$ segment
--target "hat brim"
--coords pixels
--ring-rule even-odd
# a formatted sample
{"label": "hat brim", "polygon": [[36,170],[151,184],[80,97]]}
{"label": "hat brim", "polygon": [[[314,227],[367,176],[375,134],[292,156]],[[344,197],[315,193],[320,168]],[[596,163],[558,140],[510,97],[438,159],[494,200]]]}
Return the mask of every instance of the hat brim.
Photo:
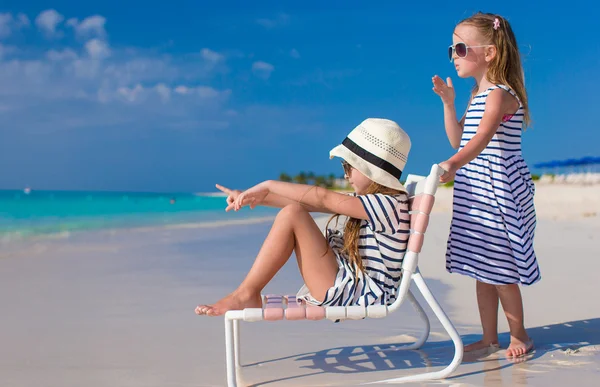
{"label": "hat brim", "polygon": [[353,166],[352,167],[360,171],[360,172],[371,180],[383,186],[407,193],[407,191],[397,178],[393,176],[389,173],[369,163],[355,154],[343,145],[338,145],[330,151],[330,158],[338,157],[343,159]]}

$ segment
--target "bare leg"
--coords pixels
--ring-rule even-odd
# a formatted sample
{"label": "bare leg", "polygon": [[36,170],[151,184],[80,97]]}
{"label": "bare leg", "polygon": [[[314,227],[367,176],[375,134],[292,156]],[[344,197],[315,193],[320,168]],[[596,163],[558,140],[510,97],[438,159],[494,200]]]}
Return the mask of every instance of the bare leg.
{"label": "bare leg", "polygon": [[499,301],[498,292],[495,285],[488,284],[483,282],[477,281],[476,284],[476,289],[479,312],[483,331],[483,336],[482,340],[475,342],[464,347],[465,352],[474,351],[489,347],[492,345],[498,345],[497,325]]}
{"label": "bare leg", "polygon": [[509,285],[501,285],[497,286],[498,292],[509,326],[511,337],[511,341],[506,353],[506,357],[517,357],[522,356],[529,352],[533,349],[533,342],[528,336],[524,326],[524,314],[521,293],[518,284],[511,284]]}
{"label": "bare leg", "polygon": [[295,249],[299,268],[308,289],[315,298],[322,301],[328,289],[334,284],[338,269],[337,261],[335,256],[322,233],[308,212],[302,206],[294,204],[285,207],[280,211],[252,267],[246,277],[236,290],[213,305],[199,305],[196,309],[197,315],[205,314],[213,316],[221,315],[230,310],[239,310],[250,307],[261,307],[260,292],[288,260]]}

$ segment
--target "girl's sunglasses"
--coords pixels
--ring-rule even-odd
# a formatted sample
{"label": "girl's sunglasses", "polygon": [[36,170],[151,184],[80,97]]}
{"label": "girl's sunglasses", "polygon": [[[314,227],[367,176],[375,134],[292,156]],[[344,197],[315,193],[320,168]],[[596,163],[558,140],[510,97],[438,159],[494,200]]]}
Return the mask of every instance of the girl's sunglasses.
{"label": "girl's sunglasses", "polygon": [[353,167],[347,162],[344,160],[341,161],[341,162],[344,172],[344,173],[346,176],[350,176],[351,172]]}
{"label": "girl's sunglasses", "polygon": [[453,45],[449,46],[448,51],[449,59],[452,63],[455,52],[459,58],[463,58],[467,57],[469,48],[490,47],[494,45],[485,45],[467,46],[465,42],[460,42]]}

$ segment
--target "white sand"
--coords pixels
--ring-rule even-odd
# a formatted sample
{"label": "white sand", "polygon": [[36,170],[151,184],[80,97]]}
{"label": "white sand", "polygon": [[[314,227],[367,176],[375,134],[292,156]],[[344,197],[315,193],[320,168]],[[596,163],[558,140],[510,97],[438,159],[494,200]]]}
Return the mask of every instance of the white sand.
{"label": "white sand", "polygon": [[[576,220],[585,217],[600,217],[600,184],[594,185],[546,184],[536,184],[535,204],[537,213],[539,219],[567,220]],[[435,212],[449,212],[452,208],[452,189],[448,188],[440,188],[436,196]]]}
{"label": "white sand", "polygon": [[[271,224],[267,222],[214,228],[188,228],[79,234],[69,238],[36,242],[0,257],[0,302],[2,306],[0,338],[0,385],[8,387],[101,386],[147,387],[160,386],[225,386],[223,318],[196,317],[192,312],[197,303],[214,301],[233,289],[243,277]],[[515,365],[504,359],[503,350],[482,358],[467,356],[453,378],[429,385],[476,386],[561,385],[596,386],[600,375],[600,306],[598,292],[600,214],[593,216],[600,203],[597,187],[539,186],[536,204],[540,218],[536,236],[536,249],[542,272],[543,281],[524,289],[526,324],[538,347],[531,360]],[[378,350],[411,340],[420,331],[419,320],[407,304],[387,319],[332,323],[328,321],[310,322],[242,323],[242,348],[243,376],[248,385],[291,386],[350,385],[423,371],[429,366],[435,368],[449,362],[453,352],[447,337],[433,317],[431,338],[421,351],[387,351],[384,358]],[[421,270],[435,294],[467,343],[478,339],[480,332],[473,280],[444,272],[444,251],[448,227],[451,190],[441,190],[421,261]],[[292,260],[264,292],[294,293],[302,282]],[[508,345],[507,323],[500,318],[501,345]],[[580,201],[589,202],[585,209]]]}

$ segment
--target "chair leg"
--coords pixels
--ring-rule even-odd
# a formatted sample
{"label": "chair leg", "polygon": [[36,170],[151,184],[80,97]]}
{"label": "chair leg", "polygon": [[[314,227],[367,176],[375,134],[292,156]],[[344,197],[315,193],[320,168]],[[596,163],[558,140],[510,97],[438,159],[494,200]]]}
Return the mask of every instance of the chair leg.
{"label": "chair leg", "polygon": [[237,320],[233,320],[233,325],[234,347],[234,353],[235,365],[236,369],[241,367],[240,352],[240,321],[236,319]]}
{"label": "chair leg", "polygon": [[442,379],[454,372],[461,362],[463,354],[463,343],[457,331],[431,292],[424,280],[421,274],[417,271],[413,276],[413,280],[438,319],[453,341],[455,348],[454,356],[452,362],[445,368],[441,370],[413,375],[403,377],[372,382],[366,384],[392,383],[413,382],[437,379]]}
{"label": "chair leg", "polygon": [[236,372],[237,374],[236,359],[235,353],[236,353],[234,333],[234,327],[237,321],[231,319],[226,315],[224,319],[225,323],[225,335],[226,355],[227,383],[228,387],[237,387]]}
{"label": "chair leg", "polygon": [[428,317],[426,313],[420,304],[416,299],[410,290],[407,295],[408,299],[415,310],[421,319],[424,325],[424,329],[419,339],[414,343],[405,347],[402,347],[402,349],[407,349],[411,350],[418,349],[426,342],[429,336],[430,332],[430,322]]}
{"label": "chair leg", "polygon": [[421,319],[423,323],[424,329],[422,332],[420,337],[413,343],[392,348],[393,351],[400,350],[417,350],[425,343],[429,336],[430,330],[430,322],[428,317],[426,313],[420,304],[416,299],[411,291],[409,290],[406,296]]}

